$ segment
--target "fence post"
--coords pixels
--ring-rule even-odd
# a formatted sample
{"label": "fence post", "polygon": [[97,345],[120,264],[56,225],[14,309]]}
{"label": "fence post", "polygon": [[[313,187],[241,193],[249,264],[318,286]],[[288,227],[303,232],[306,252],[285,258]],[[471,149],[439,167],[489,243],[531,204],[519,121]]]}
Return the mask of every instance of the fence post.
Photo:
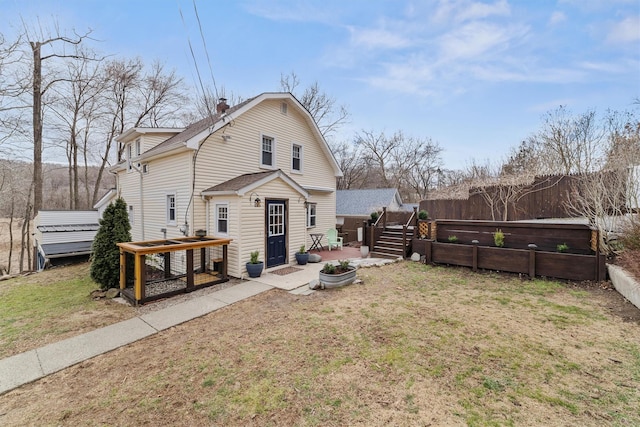
{"label": "fence post", "polygon": [[386,212],[387,208],[385,207],[383,207],[382,218],[383,222],[382,227],[384,231],[386,228]]}
{"label": "fence post", "polygon": [[[414,230],[415,230],[418,230],[418,207],[414,206],[413,208],[414,214],[413,220],[414,224]],[[416,234],[415,231],[414,231],[414,235]]]}
{"label": "fence post", "polygon": [[406,259],[407,238],[407,224],[403,225],[403,247],[402,245],[403,251],[403,259]]}
{"label": "fence post", "polygon": [[427,240],[425,243],[425,264],[430,264],[432,261],[432,242],[431,240]]}

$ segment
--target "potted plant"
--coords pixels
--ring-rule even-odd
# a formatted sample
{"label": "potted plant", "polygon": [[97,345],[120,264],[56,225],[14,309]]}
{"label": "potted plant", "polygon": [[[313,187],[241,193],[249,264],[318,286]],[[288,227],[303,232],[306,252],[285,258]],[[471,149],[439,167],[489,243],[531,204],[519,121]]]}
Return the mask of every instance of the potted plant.
{"label": "potted plant", "polygon": [[258,260],[259,255],[259,251],[254,251],[250,253],[250,261],[246,263],[246,269],[249,275],[249,277],[253,278],[260,277],[264,266],[263,262]]}
{"label": "potted plant", "polygon": [[298,264],[301,265],[306,265],[308,261],[309,257],[309,253],[306,250],[305,245],[301,245],[299,251],[295,253],[295,257]]}
{"label": "potted plant", "polygon": [[425,210],[420,210],[418,214],[418,219],[423,221],[428,219],[428,212]]}
{"label": "potted plant", "polygon": [[356,268],[350,264],[348,260],[340,260],[337,265],[326,263],[319,274],[319,282],[323,288],[329,288],[343,286],[354,282],[356,277]]}
{"label": "potted plant", "polygon": [[557,251],[561,253],[564,253],[568,251],[569,250],[569,246],[565,243],[563,243],[557,245]]}
{"label": "potted plant", "polygon": [[376,211],[375,211],[370,214],[369,226],[375,224],[379,216],[378,212]]}
{"label": "potted plant", "polygon": [[452,235],[448,236],[448,239],[449,243],[455,243],[459,240],[458,239],[456,235]]}
{"label": "potted plant", "polygon": [[505,239],[504,233],[500,230],[502,229],[497,229],[495,233],[494,234],[494,242],[497,247],[503,247],[504,245],[504,237]]}

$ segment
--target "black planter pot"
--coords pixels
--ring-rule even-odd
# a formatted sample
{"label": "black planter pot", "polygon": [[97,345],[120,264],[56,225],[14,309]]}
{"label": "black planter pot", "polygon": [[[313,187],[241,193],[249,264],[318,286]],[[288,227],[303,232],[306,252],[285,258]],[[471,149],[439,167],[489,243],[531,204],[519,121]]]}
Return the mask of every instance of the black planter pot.
{"label": "black planter pot", "polygon": [[249,277],[253,278],[260,277],[261,274],[264,266],[264,262],[252,263],[248,262],[250,263],[246,263],[246,267]]}
{"label": "black planter pot", "polygon": [[306,265],[308,261],[309,257],[309,252],[301,253],[297,252],[299,253],[295,253],[295,257],[298,264],[301,265]]}

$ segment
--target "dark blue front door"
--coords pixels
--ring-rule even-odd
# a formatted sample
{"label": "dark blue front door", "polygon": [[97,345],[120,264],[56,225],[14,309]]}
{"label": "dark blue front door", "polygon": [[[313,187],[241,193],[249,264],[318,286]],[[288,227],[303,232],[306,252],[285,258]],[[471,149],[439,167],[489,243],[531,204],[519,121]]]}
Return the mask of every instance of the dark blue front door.
{"label": "dark blue front door", "polygon": [[267,244],[267,268],[286,263],[286,205],[284,200],[268,200],[266,208]]}

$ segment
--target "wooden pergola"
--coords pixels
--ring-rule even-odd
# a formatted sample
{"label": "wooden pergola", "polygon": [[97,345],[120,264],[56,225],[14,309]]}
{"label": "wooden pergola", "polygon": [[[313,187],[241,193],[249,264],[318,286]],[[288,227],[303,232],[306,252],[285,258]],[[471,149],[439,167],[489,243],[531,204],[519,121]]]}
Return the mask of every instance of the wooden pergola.
{"label": "wooden pergola", "polygon": [[[121,294],[128,300],[135,305],[178,294],[192,291],[205,287],[228,281],[227,268],[227,248],[232,239],[205,236],[201,237],[196,236],[171,239],[118,243],[120,250],[120,284]],[[127,265],[127,253],[133,257],[133,269]],[[221,248],[221,253],[211,254],[216,247]]]}

